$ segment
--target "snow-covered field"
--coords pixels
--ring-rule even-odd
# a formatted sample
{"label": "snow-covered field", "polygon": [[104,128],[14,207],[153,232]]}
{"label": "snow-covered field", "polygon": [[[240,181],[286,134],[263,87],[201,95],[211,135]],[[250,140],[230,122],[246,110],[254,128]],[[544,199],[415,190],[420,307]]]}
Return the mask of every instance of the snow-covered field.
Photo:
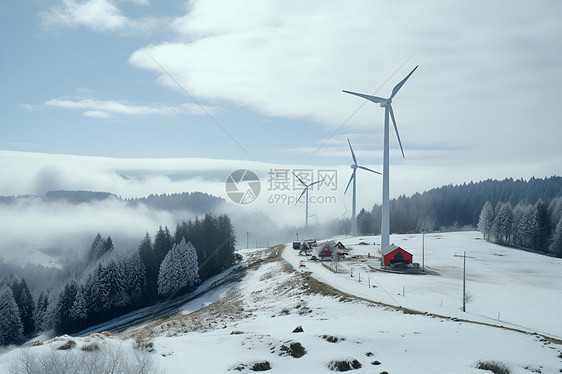
{"label": "snow-covered field", "polygon": [[[283,252],[282,246],[267,250],[246,251],[244,255],[249,264],[244,278],[239,282],[216,289],[205,299],[191,301],[183,307],[183,312],[173,317],[142,324],[117,335],[96,335],[74,339],[76,347],[63,351],[55,350],[70,338],[46,341],[40,346],[8,350],[0,355],[0,373],[8,373],[23,357],[49,355],[78,355],[103,358],[103,349],[93,352],[81,351],[83,346],[99,340],[101,346],[120,350],[120,354],[133,360],[148,357],[134,352],[147,351],[154,369],[146,372],[175,373],[201,373],[252,372],[253,365],[271,368],[271,373],[330,373],[335,361],[358,362],[361,366],[355,373],[486,373],[476,368],[477,361],[498,361],[508,367],[512,373],[558,373],[562,368],[562,346],[542,336],[442,317],[407,313],[366,301],[344,296],[315,280],[320,279],[350,294],[437,314],[491,322],[501,311],[501,319],[543,332],[550,337],[561,335],[556,307],[560,305],[560,277],[556,271],[562,264],[561,260],[492,245],[477,239],[477,233],[426,234],[425,267],[441,275],[404,275],[375,272],[370,274],[377,287],[367,288],[368,279],[357,282],[360,271],[367,277],[366,262],[356,261],[353,279],[348,273],[335,274],[320,264],[307,263],[305,268],[298,268],[299,257],[288,245]],[[474,296],[466,314],[461,312],[462,258],[452,256],[465,251],[475,259],[467,259],[467,288]],[[391,240],[414,254],[414,261],[421,262],[421,236],[393,236]],[[376,253],[377,237],[342,239],[356,253]],[[538,299],[545,294],[551,294],[549,301]],[[297,326],[302,326],[304,332],[292,333]],[[360,241],[370,245],[358,245]]]}
{"label": "snow-covered field", "polygon": [[[368,261],[347,261],[339,265],[340,274],[335,274],[319,264],[307,262],[307,266],[318,279],[348,293],[372,300],[426,312],[483,322],[536,332],[562,339],[562,323],[559,312],[562,307],[562,259],[550,257],[485,242],[479,232],[458,232],[425,234],[425,269],[430,275],[408,275],[369,271],[367,264],[374,268],[380,268],[380,257]],[[380,256],[379,251],[380,237],[338,238],[350,250],[350,255],[362,255],[361,260],[365,260],[367,255]],[[422,263],[422,235],[393,235],[390,241],[414,255],[414,262]],[[462,312],[462,289],[463,261],[462,255],[466,251],[466,289],[472,300],[466,304],[466,313]],[[284,251],[284,257],[292,264],[297,264],[303,258],[297,256],[297,251]],[[371,282],[378,288],[368,288],[367,274],[371,277]],[[363,277],[361,284],[357,283],[359,271]],[[350,277],[350,269],[354,269],[354,278]]]}

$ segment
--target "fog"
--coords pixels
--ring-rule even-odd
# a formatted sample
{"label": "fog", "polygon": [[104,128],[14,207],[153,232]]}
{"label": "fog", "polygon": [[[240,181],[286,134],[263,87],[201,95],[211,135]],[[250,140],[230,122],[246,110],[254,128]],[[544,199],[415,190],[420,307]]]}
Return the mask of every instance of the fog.
{"label": "fog", "polygon": [[[0,196],[32,195],[13,204],[0,204],[0,259],[11,265],[41,264],[47,266],[58,266],[78,257],[87,249],[98,232],[104,237],[111,236],[116,248],[123,250],[134,250],[147,232],[153,237],[159,226],[168,226],[173,233],[176,223],[194,218],[196,213],[185,211],[167,211],[150,209],[142,205],[133,206],[117,199],[74,205],[63,202],[46,202],[32,196],[41,196],[53,190],[110,192],[122,198],[146,197],[151,194],[166,194],[198,191],[222,198],[226,201],[212,213],[217,214],[227,213],[231,218],[236,234],[239,248],[273,245],[300,237],[325,237],[339,233],[329,224],[335,220],[349,219],[351,215],[351,193],[343,194],[352,170],[346,165],[322,167],[306,165],[278,165],[247,161],[201,159],[197,158],[175,159],[125,159],[0,151]],[[395,159],[391,176],[391,198],[404,194],[411,194],[450,183],[454,184],[472,180],[476,181],[491,177],[500,179],[508,175],[484,175],[475,167],[453,175],[441,171],[438,166],[417,168],[415,159]],[[290,178],[295,170],[309,170],[317,181],[320,172],[328,170],[334,173],[333,183],[310,190],[309,229],[304,231],[306,199],[296,202],[303,189],[292,181],[283,189],[276,189],[272,174],[285,172]],[[226,192],[225,183],[230,173],[237,169],[250,169],[258,175],[261,189],[256,199],[248,204],[235,203]],[[370,210],[375,203],[380,203],[381,191],[381,176],[358,172],[357,211],[363,208]],[[509,176],[528,177],[505,169]],[[380,169],[367,163],[365,166]]]}

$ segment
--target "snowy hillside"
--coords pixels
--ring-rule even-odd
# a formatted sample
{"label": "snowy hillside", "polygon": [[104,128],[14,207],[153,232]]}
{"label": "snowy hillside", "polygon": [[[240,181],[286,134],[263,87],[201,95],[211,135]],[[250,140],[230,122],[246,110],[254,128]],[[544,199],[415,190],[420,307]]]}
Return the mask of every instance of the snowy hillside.
{"label": "snowy hillside", "polygon": [[[9,350],[0,355],[0,373],[9,373],[21,363],[63,362],[70,357],[76,362],[110,362],[116,353],[129,364],[123,373],[202,373],[251,372],[268,369],[273,373],[328,373],[349,368],[361,373],[486,373],[476,368],[479,362],[506,367],[513,373],[558,373],[562,367],[562,347],[556,337],[561,335],[556,310],[560,304],[561,282],[557,271],[562,264],[561,260],[496,246],[477,239],[477,233],[426,234],[425,268],[435,275],[400,275],[368,271],[369,260],[362,262],[360,257],[341,265],[354,268],[354,278],[347,272],[335,273],[320,264],[307,262],[305,267],[298,267],[301,258],[287,245],[264,250],[245,251],[246,274],[239,282],[226,285],[184,305],[181,314],[137,326],[117,335],[97,334],[81,338],[62,337],[30,347]],[[467,307],[468,313],[461,313],[462,259],[452,256],[466,250],[475,259],[467,259],[468,286],[473,298]],[[376,236],[341,240],[356,255],[366,254],[378,255]],[[463,321],[459,319],[479,320],[507,326],[505,321],[492,321],[500,311],[502,320],[543,331],[545,336]],[[392,241],[414,254],[414,261],[421,262],[421,236],[393,236]],[[368,299],[431,313],[421,314],[371,302]],[[376,287],[368,288],[369,276]],[[546,301],[540,298],[545,294],[551,295]],[[292,332],[301,325],[303,332]],[[363,274],[362,282],[358,282],[359,273]],[[90,349],[96,343],[99,349]]]}
{"label": "snowy hillside", "polygon": [[[380,268],[380,258],[379,249],[380,237],[341,238],[342,243],[350,249],[350,256],[361,256],[357,261],[349,260],[339,264],[340,273],[336,275],[324,267],[313,263],[307,265],[318,279],[341,290],[367,299],[426,312],[538,332],[562,339],[562,325],[559,318],[559,311],[562,304],[562,259],[550,257],[490,243],[482,240],[479,232],[444,233],[425,234],[425,268],[428,275],[405,275],[369,271]],[[392,235],[392,242],[414,255],[413,261],[422,265],[422,235]],[[462,255],[466,251],[466,288],[472,299],[466,306],[467,313],[462,313],[462,283],[463,261]],[[286,251],[283,256],[293,265],[303,258],[296,256],[297,251]],[[367,275],[371,277],[371,284],[376,285],[376,289],[369,289]],[[358,285],[358,272],[365,277]],[[350,278],[352,268],[355,276]],[[368,259],[368,254],[376,258]]]}

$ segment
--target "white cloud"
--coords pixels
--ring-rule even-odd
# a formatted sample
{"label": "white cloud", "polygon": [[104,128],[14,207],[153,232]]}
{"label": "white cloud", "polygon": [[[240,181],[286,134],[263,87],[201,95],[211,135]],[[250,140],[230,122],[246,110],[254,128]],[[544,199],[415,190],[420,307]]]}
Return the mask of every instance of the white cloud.
{"label": "white cloud", "polygon": [[[514,2],[502,1],[491,3],[483,1],[454,3],[436,0],[426,2],[362,1],[347,2],[337,1],[246,1],[237,4],[226,0],[196,0],[191,2],[187,14],[172,23],[179,36],[162,43],[141,48],[132,54],[129,61],[135,66],[151,70],[160,75],[159,82],[175,89],[175,85],[145,53],[149,53],[195,97],[235,103],[274,117],[311,119],[332,129],[342,124],[363,102],[359,98],[343,94],[342,89],[388,96],[393,86],[416,65],[420,67],[395,99],[394,108],[405,150],[425,148],[429,158],[433,148],[467,150],[465,163],[497,156],[505,161],[534,159],[540,164],[544,157],[531,149],[538,145],[553,157],[556,153],[558,139],[562,137],[562,128],[557,125],[562,117],[562,109],[556,102],[562,86],[562,52],[556,47],[562,28],[557,16],[562,10],[562,3],[541,0],[540,6],[522,1]],[[378,134],[382,131],[384,110],[368,102],[344,127],[350,132],[372,129]],[[414,56],[400,69],[396,69],[411,55]]]}
{"label": "white cloud", "polygon": [[[88,117],[97,118],[110,118],[116,115],[124,115],[141,116],[154,115],[175,116],[183,113],[200,114],[204,114],[201,108],[194,104],[188,103],[176,106],[160,105],[135,105],[125,102],[109,100],[79,99],[56,98],[45,102],[43,105],[71,110],[84,110],[83,115]],[[206,111],[213,111],[218,109],[206,107]]]}
{"label": "white cloud", "polygon": [[[89,0],[85,1],[63,0],[61,5],[54,6],[39,14],[44,27],[53,29],[60,28],[67,28],[71,29],[86,28],[96,32],[119,32],[123,34],[134,34],[143,33],[165,27],[170,23],[166,18],[159,18],[149,17],[134,19],[125,16],[114,1],[110,0]],[[128,0],[138,5],[145,6],[149,5],[148,0]]]}
{"label": "white cloud", "polygon": [[92,0],[83,2],[79,2],[71,0],[63,0],[62,6],[53,7],[46,12],[40,14],[44,26],[51,27],[61,26],[71,28],[86,27],[96,31],[110,31],[122,29],[127,25],[129,21],[121,12],[113,2],[106,0]]}

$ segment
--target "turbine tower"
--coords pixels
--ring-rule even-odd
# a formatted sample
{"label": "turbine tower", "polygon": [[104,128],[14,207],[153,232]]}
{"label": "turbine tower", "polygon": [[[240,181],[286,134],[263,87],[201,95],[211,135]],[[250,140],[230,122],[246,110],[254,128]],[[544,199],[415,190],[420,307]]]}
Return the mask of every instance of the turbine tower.
{"label": "turbine tower", "polygon": [[419,66],[416,66],[408,75],[393,88],[390,98],[384,98],[343,90],[343,92],[358,96],[375,103],[379,103],[381,107],[385,108],[384,142],[383,165],[383,186],[382,207],[381,230],[381,249],[385,248],[390,244],[389,209],[389,115],[391,117],[403,157],[404,157],[404,153],[391,104],[392,100],[404,84]]}
{"label": "turbine tower", "polygon": [[306,213],[305,228],[308,229],[308,217],[309,219],[308,210],[308,188],[325,180],[321,180],[308,184],[308,185],[300,178],[293,172],[293,174],[298,180],[305,188],[297,200],[295,204],[296,205],[300,200],[302,196],[306,193]]}
{"label": "turbine tower", "polygon": [[351,230],[351,236],[357,236],[356,215],[356,173],[358,168],[381,175],[381,173],[363,166],[358,165],[357,160],[351,145],[349,139],[347,139],[351,152],[352,158],[354,163],[350,166],[352,167],[353,171],[346,188],[344,194],[346,193],[353,179],[353,188],[352,207]]}

